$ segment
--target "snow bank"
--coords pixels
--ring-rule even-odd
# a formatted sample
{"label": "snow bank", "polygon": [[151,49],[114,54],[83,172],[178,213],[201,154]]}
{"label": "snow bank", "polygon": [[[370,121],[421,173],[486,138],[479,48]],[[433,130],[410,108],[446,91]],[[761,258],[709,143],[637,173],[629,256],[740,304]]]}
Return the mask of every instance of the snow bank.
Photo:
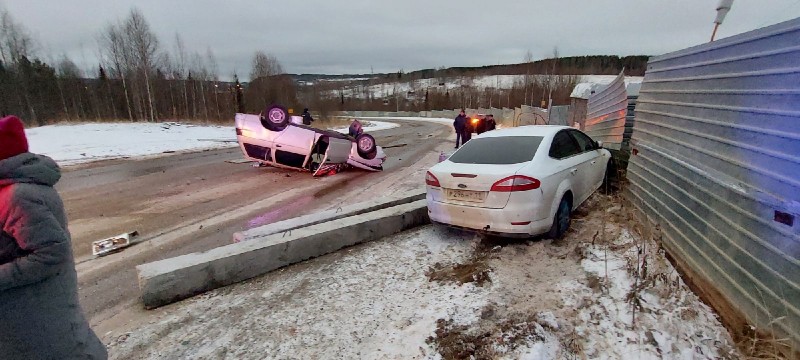
{"label": "snow bank", "polygon": [[108,159],[154,155],[166,152],[192,151],[236,146],[235,128],[231,126],[203,126],[175,123],[101,123],[99,124],[62,124],[26,129],[31,152],[47,155],[55,160],[61,165],[68,165]]}
{"label": "snow bank", "polygon": [[392,120],[415,121],[421,121],[439,123],[452,126],[453,122],[453,119],[443,118],[414,117],[357,117],[360,119],[368,120],[375,119]]}
{"label": "snow bank", "polygon": [[[706,305],[685,285],[677,272],[658,250],[644,248],[625,229],[613,243],[602,246],[589,245],[584,249],[585,259],[580,263],[593,284],[591,289],[577,281],[566,282],[562,284],[565,306],[579,309],[575,332],[585,341],[584,352],[589,358],[684,359],[711,358],[736,358],[732,340],[712,309]],[[643,279],[631,275],[637,268],[650,275]]]}
{"label": "snow bank", "polygon": [[[364,132],[368,133],[380,131],[395,128],[400,126],[399,124],[388,122],[374,121],[370,121],[366,124],[362,124]],[[343,133],[348,133],[350,127],[344,127],[340,128],[336,128],[331,130]]]}

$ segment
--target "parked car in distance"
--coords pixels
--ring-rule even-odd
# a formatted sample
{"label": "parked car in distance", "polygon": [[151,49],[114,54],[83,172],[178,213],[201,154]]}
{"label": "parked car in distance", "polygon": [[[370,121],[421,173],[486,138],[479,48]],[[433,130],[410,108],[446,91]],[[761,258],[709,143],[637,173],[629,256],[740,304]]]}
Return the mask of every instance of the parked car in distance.
{"label": "parked car in distance", "polygon": [[446,160],[435,165],[426,173],[427,203],[431,220],[435,223],[508,237],[525,237],[547,233],[549,237],[561,237],[568,229],[571,212],[586,200],[603,182],[611,155],[602,145],[580,131],[566,126],[539,125],[518,127],[487,132],[470,140]]}
{"label": "parked car in distance", "polygon": [[266,165],[310,171],[317,175],[325,165],[345,165],[373,171],[381,171],[386,156],[381,147],[376,145],[375,139],[361,130],[355,137],[333,131],[317,129],[303,124],[300,116],[290,116],[286,109],[278,105],[272,105],[260,114],[248,114],[236,113],[235,120],[237,139],[245,158]]}

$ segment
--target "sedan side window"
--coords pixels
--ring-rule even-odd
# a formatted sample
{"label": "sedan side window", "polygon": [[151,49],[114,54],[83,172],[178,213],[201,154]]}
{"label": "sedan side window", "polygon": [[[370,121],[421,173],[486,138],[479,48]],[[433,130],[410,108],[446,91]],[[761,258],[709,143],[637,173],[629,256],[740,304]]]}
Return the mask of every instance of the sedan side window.
{"label": "sedan side window", "polygon": [[562,159],[582,152],[575,140],[565,131],[561,131],[555,135],[549,153],[550,157],[558,159]]}
{"label": "sedan side window", "polygon": [[581,152],[591,151],[595,149],[595,144],[593,140],[588,136],[581,132],[576,130],[569,130],[570,134],[574,137],[578,144]]}

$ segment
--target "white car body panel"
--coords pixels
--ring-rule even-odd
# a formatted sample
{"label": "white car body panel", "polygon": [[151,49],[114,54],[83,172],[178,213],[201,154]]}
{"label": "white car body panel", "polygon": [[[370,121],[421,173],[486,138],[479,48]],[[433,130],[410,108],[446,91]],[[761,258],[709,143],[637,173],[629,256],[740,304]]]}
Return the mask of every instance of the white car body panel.
{"label": "white car body panel", "polygon": [[[484,232],[525,236],[537,235],[547,232],[551,227],[559,204],[565,193],[571,192],[573,197],[572,210],[576,209],[583,202],[602,184],[610,154],[606,149],[589,150],[561,159],[551,158],[549,152],[555,134],[570,127],[558,126],[526,126],[522,127],[491,131],[475,137],[471,141],[488,137],[519,136],[543,136],[542,140],[533,158],[527,162],[505,165],[456,163],[447,159],[429,169],[439,182],[440,187],[426,185],[429,214],[433,222]],[[513,175],[522,175],[540,180],[540,186],[533,190],[509,192],[489,191],[495,182]],[[483,202],[473,199],[466,201],[448,199],[447,194],[457,189],[486,192]],[[462,174],[456,178],[452,174]]]}

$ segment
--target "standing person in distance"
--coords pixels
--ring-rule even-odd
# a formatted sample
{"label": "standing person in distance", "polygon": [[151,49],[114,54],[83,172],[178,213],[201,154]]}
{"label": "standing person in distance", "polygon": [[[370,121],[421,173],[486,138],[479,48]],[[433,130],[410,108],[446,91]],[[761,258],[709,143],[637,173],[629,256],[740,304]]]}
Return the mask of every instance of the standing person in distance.
{"label": "standing person in distance", "polygon": [[486,126],[485,130],[488,131],[495,130],[496,128],[496,122],[494,118],[493,119],[493,114],[488,114],[487,117],[485,121],[486,122]]}
{"label": "standing person in distance", "polygon": [[107,359],[107,350],[89,326],[79,305],[77,278],[65,211],[61,198],[53,187],[61,177],[58,165],[48,157],[29,153],[23,123],[16,117],[11,116],[0,119],[0,358],[9,360],[48,359]]}
{"label": "standing person in distance", "polygon": [[465,114],[465,110],[461,109],[460,113],[456,117],[453,124],[456,134],[456,143],[455,148],[458,149],[460,145],[467,141],[465,137],[467,125],[468,120]]}
{"label": "standing person in distance", "polygon": [[311,125],[314,120],[309,111],[308,108],[304,108],[304,110],[302,114],[301,115],[303,120],[303,124],[306,125]]}

